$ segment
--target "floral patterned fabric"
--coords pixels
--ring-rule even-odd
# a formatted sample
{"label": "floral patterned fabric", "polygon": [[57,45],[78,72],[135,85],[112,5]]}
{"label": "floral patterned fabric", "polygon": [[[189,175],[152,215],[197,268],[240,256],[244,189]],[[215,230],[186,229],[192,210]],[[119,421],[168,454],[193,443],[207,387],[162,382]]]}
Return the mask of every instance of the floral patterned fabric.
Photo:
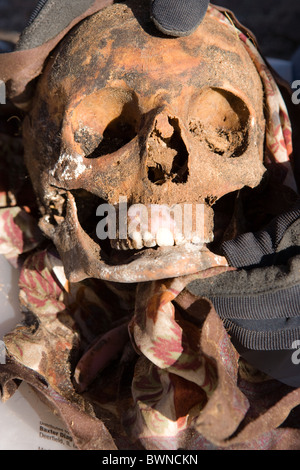
{"label": "floral patterned fabric", "polygon": [[[79,449],[249,449],[300,449],[300,431],[296,424],[299,419],[300,391],[282,384],[255,370],[238,355],[222,322],[209,301],[192,297],[185,288],[191,280],[217,275],[232,268],[217,265],[211,256],[211,267],[191,276],[136,285],[118,285],[92,279],[73,284],[66,280],[62,264],[53,246],[38,230],[36,213],[30,188],[22,191],[10,188],[7,177],[2,179],[0,195],[0,251],[12,264],[20,269],[20,301],[25,321],[4,337],[7,350],[7,364],[0,366],[0,381],[3,399],[9,399],[17,387],[17,379],[25,380],[60,414]],[[264,87],[268,120],[265,163],[274,179],[291,190],[296,192],[296,183],[292,168],[292,127],[286,106],[275,80],[251,39],[239,29],[232,14],[210,6],[207,13],[235,30],[251,57],[261,77]],[[96,369],[92,383],[82,394],[74,381],[74,371],[80,357],[100,337],[102,337],[100,362],[94,364]],[[17,154],[12,144],[17,138],[0,132],[0,140],[9,144],[1,147],[2,170],[9,174],[19,168],[24,190],[26,176],[20,157],[15,167],[10,157]]]}

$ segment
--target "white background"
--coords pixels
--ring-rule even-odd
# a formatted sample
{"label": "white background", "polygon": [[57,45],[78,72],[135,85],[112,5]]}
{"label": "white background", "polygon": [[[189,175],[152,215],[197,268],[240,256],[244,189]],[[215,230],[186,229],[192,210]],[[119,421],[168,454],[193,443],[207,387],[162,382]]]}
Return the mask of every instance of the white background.
{"label": "white background", "polygon": [[[73,443],[61,436],[67,433],[62,422],[45,404],[41,402],[34,391],[30,386],[23,382],[15,393],[8,401],[4,403],[0,401],[0,450],[74,450]],[[18,271],[12,267],[4,257],[0,255],[0,340],[2,340],[3,336],[14,328],[16,324],[22,321],[22,316],[20,312],[18,297]]]}

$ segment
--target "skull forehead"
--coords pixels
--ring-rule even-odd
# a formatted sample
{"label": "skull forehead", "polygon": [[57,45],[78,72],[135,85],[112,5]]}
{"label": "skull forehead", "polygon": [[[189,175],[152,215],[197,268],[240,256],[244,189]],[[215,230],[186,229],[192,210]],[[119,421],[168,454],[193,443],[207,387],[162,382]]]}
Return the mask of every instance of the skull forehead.
{"label": "skull forehead", "polygon": [[61,45],[55,58],[51,60],[45,73],[48,94],[60,92],[67,103],[79,100],[82,96],[107,86],[116,86],[134,89],[141,101],[140,105],[145,108],[153,106],[153,98],[163,93],[166,100],[182,94],[186,97],[205,86],[223,87],[237,91],[255,108],[261,104],[262,97],[260,79],[248,54],[235,32],[215,19],[207,16],[196,32],[190,36],[176,39],[161,37],[149,33],[147,24],[135,17],[131,9],[124,5],[114,5],[85,20]]}

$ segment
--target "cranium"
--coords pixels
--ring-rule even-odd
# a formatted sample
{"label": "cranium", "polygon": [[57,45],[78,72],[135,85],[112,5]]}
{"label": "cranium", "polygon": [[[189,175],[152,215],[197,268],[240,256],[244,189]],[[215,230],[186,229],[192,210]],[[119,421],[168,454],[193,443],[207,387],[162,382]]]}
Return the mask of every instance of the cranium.
{"label": "cranium", "polygon": [[31,111],[24,124],[25,158],[41,208],[41,228],[54,242],[64,263],[66,274],[72,282],[91,277],[123,282],[133,282],[172,277],[199,271],[203,254],[202,244],[181,238],[180,243],[160,243],[147,232],[147,238],[109,242],[96,239],[95,230],[97,225],[96,208],[103,202],[120,209],[120,201],[126,197],[130,208],[137,204],[160,206],[189,205],[203,207],[204,241],[209,242],[213,236],[213,203],[225,195],[246,187],[256,187],[264,175],[263,154],[265,123],[263,111],[263,90],[259,75],[249,55],[234,30],[209,15],[191,36],[180,38],[167,38],[156,33],[144,8],[137,7],[133,10],[124,4],[115,4],[85,20],[68,35],[51,55],[39,80]]}

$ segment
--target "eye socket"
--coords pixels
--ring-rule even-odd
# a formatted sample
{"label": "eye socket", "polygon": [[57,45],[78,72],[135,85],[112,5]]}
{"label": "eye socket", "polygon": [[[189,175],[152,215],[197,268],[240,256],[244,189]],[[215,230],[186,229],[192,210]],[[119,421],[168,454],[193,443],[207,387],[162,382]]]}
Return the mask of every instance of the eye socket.
{"label": "eye socket", "polygon": [[97,158],[115,152],[131,141],[137,134],[141,116],[136,95],[131,91],[124,90],[113,88],[106,88],[90,95],[82,100],[72,112],[72,130],[75,142],[79,144],[86,158]]}
{"label": "eye socket", "polygon": [[194,101],[190,114],[189,123],[189,129],[192,135],[201,141],[206,143],[210,150],[216,154],[229,158],[239,157],[246,151],[248,144],[248,128],[250,113],[248,108],[242,99],[230,92],[222,89],[213,88],[205,91]]}
{"label": "eye socket", "polygon": [[136,135],[136,131],[135,127],[132,123],[126,122],[122,116],[120,116],[108,124],[102,135],[95,134],[89,129],[84,129],[77,131],[74,135],[75,142],[80,143],[86,158],[96,158],[115,152],[131,141]]}

